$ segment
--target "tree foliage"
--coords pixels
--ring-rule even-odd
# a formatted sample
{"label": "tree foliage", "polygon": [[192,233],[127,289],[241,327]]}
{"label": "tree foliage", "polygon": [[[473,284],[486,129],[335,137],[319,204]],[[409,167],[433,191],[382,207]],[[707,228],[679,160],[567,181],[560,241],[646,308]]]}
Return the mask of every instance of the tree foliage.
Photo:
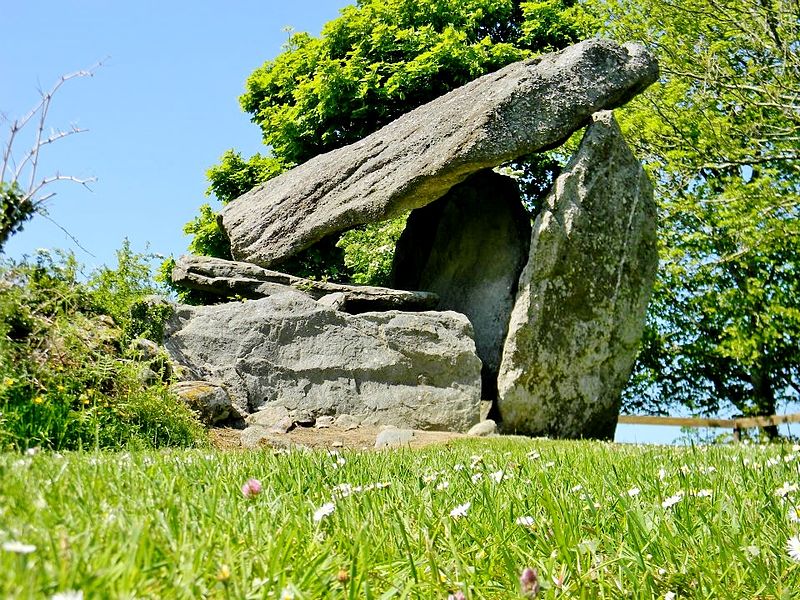
{"label": "tree foliage", "polygon": [[[210,192],[225,203],[263,181],[317,155],[359,140],[410,110],[484,74],[521,59],[568,45],[586,37],[596,25],[578,0],[361,0],[343,9],[340,17],[326,24],[318,38],[305,33],[291,33],[281,54],[257,68],[248,79],[241,104],[260,128],[269,153],[246,160],[235,151],[226,152],[220,165],[209,170]],[[384,247],[387,233],[400,227],[399,222],[387,227],[383,225],[368,226],[323,249],[317,248],[281,267],[297,274],[376,282],[385,270],[364,257],[367,246]],[[212,210],[203,208],[203,214],[188,227],[193,235],[192,252],[228,257],[219,241],[219,232]],[[532,181],[552,178],[554,162],[524,161],[516,166],[525,172],[533,190],[538,186]],[[362,266],[375,275],[377,280],[359,270]]]}
{"label": "tree foliage", "polygon": [[627,397],[628,407],[661,411],[677,401],[698,412],[714,412],[732,405],[744,413],[772,414],[780,401],[797,399],[800,385],[800,122],[800,10],[796,0],[612,0],[605,3],[608,30],[619,39],[644,39],[659,55],[663,78],[626,110],[624,124],[654,176],[662,214],[662,270],[650,314],[645,346]]}

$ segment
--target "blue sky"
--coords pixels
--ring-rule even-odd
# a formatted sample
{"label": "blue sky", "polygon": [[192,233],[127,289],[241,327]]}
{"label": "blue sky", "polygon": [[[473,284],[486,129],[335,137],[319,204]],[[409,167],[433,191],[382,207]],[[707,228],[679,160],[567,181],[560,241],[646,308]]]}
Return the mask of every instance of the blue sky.
{"label": "blue sky", "polygon": [[[286,27],[318,34],[323,24],[336,17],[347,0],[239,1],[220,2],[75,0],[15,2],[0,0],[0,111],[12,119],[22,116],[39,101],[38,89],[49,89],[61,75],[105,61],[93,77],[71,80],[54,97],[48,125],[63,130],[74,124],[89,131],[44,148],[42,174],[60,172],[78,177],[97,177],[91,192],[76,184],[63,183],[53,187],[57,194],[48,204],[50,217],[77,238],[90,255],[82,251],[56,225],[37,217],[9,242],[5,252],[13,258],[43,247],[73,248],[82,263],[91,266],[114,262],[114,253],[126,236],[137,251],[149,244],[153,252],[178,255],[185,250],[188,240],[182,233],[182,225],[196,215],[198,206],[207,200],[205,173],[229,147],[249,155],[263,149],[259,130],[237,104],[247,76],[265,61],[277,55],[287,37]],[[2,123],[0,141],[7,140],[7,123]],[[29,142],[35,130],[31,128],[19,142]],[[18,156],[26,144],[17,144]]]}

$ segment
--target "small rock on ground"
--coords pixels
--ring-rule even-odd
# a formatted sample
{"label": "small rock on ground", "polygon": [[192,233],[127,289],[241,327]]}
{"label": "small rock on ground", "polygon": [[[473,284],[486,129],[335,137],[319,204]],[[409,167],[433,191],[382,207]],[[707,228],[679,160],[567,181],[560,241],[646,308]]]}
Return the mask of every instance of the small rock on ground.
{"label": "small rock on ground", "polygon": [[497,434],[497,426],[494,420],[487,419],[475,425],[468,431],[468,435],[473,436],[489,436]]}
{"label": "small rock on ground", "polygon": [[347,431],[358,428],[360,425],[360,419],[351,415],[347,414],[341,414],[335,419],[334,426],[343,430]]}
{"label": "small rock on ground", "polygon": [[333,425],[335,420],[333,416],[325,415],[317,418],[316,420],[315,427],[319,429],[324,428],[329,428]]}
{"label": "small rock on ground", "polygon": [[246,422],[250,425],[259,425],[265,427],[270,427],[281,421],[281,420],[289,417],[289,412],[286,407],[278,405],[267,406],[256,412],[251,414],[246,418]]}
{"label": "small rock on ground", "polygon": [[410,445],[411,441],[414,437],[414,431],[407,429],[387,428],[379,433],[376,438],[375,448],[378,449],[389,447],[397,447]]}

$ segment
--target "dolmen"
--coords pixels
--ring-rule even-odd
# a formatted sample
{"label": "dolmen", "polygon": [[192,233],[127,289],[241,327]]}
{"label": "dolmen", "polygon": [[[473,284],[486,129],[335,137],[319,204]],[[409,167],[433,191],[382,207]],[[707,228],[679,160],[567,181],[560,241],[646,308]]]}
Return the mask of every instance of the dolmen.
{"label": "dolmen", "polygon": [[[504,432],[535,436],[612,439],[623,389],[633,365],[656,272],[656,209],[650,180],[622,136],[612,112],[658,79],[658,63],[642,46],[591,39],[554,53],[513,64],[484,76],[406,114],[358,142],[314,158],[244,194],[223,208],[219,221],[231,244],[233,261],[194,256],[179,258],[172,276],[177,284],[218,296],[222,302],[204,306],[177,305],[165,331],[164,345],[187,379],[206,382],[228,393],[232,415],[263,425],[323,419],[344,423],[464,431],[479,421],[481,400],[492,400],[492,414]],[[304,279],[280,272],[281,264],[314,245],[354,227],[397,217],[411,211],[395,250],[391,288],[343,285]],[[558,147],[579,129],[585,129],[579,147],[558,176],[533,222],[523,206],[517,180],[493,170],[514,159]]]}

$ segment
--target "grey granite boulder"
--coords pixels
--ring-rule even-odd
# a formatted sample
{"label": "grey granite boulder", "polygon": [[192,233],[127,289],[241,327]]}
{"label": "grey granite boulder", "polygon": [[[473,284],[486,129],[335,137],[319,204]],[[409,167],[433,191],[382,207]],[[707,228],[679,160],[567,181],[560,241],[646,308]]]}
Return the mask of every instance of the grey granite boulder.
{"label": "grey granite boulder", "polygon": [[652,187],[642,167],[625,142],[610,111],[595,115],[578,150],[558,179],[534,225],[529,260],[522,275],[500,369],[498,406],[504,432],[574,438],[586,437],[612,439],[619,411],[620,395],[632,369],[657,268],[656,233],[656,211]]}
{"label": "grey granite boulder", "polygon": [[303,293],[289,290],[263,299],[206,306],[178,306],[166,328],[164,344],[173,360],[222,384],[231,397],[235,407],[246,414],[283,405],[293,415],[306,414],[312,419],[321,415],[352,415],[365,425],[385,424],[422,429],[465,431],[479,420],[480,360],[476,357],[471,325],[465,316],[451,312],[427,312],[411,313],[396,311],[350,315],[321,305]]}
{"label": "grey granite boulder", "polygon": [[465,314],[474,327],[477,352],[482,362],[482,399],[497,398],[497,375],[519,277],[528,257],[531,232],[530,217],[523,208],[518,187],[513,179],[488,170],[474,175],[435,202],[412,212],[397,245],[393,267],[393,286],[405,289],[422,289],[436,293],[440,299],[438,310],[451,310]]}
{"label": "grey granite boulder", "polygon": [[225,206],[219,219],[231,242],[233,258],[269,267],[281,262],[327,236],[363,224],[391,218],[434,201],[471,174],[527,154],[557,146],[573,132],[586,124],[593,112],[622,105],[657,79],[658,67],[654,57],[638,44],[619,45],[609,40],[590,39],[560,51],[513,64],[475,80],[408,113],[356,143],[319,156],[259,186]]}
{"label": "grey granite boulder", "polygon": [[422,311],[435,308],[439,299],[434,293],[390,289],[381,287],[348,285],[306,279],[262,268],[253,264],[204,256],[184,255],[177,260],[172,273],[173,282],[184,287],[218,295],[222,298],[237,296],[253,299],[266,297],[292,289],[303,292],[329,306],[346,312],[357,313],[379,310],[399,310]]}
{"label": "grey granite boulder", "polygon": [[182,381],[172,385],[171,390],[177,395],[193,410],[198,414],[202,422],[211,425],[230,419],[241,417],[233,407],[229,396],[225,390],[220,386],[207,381]]}

